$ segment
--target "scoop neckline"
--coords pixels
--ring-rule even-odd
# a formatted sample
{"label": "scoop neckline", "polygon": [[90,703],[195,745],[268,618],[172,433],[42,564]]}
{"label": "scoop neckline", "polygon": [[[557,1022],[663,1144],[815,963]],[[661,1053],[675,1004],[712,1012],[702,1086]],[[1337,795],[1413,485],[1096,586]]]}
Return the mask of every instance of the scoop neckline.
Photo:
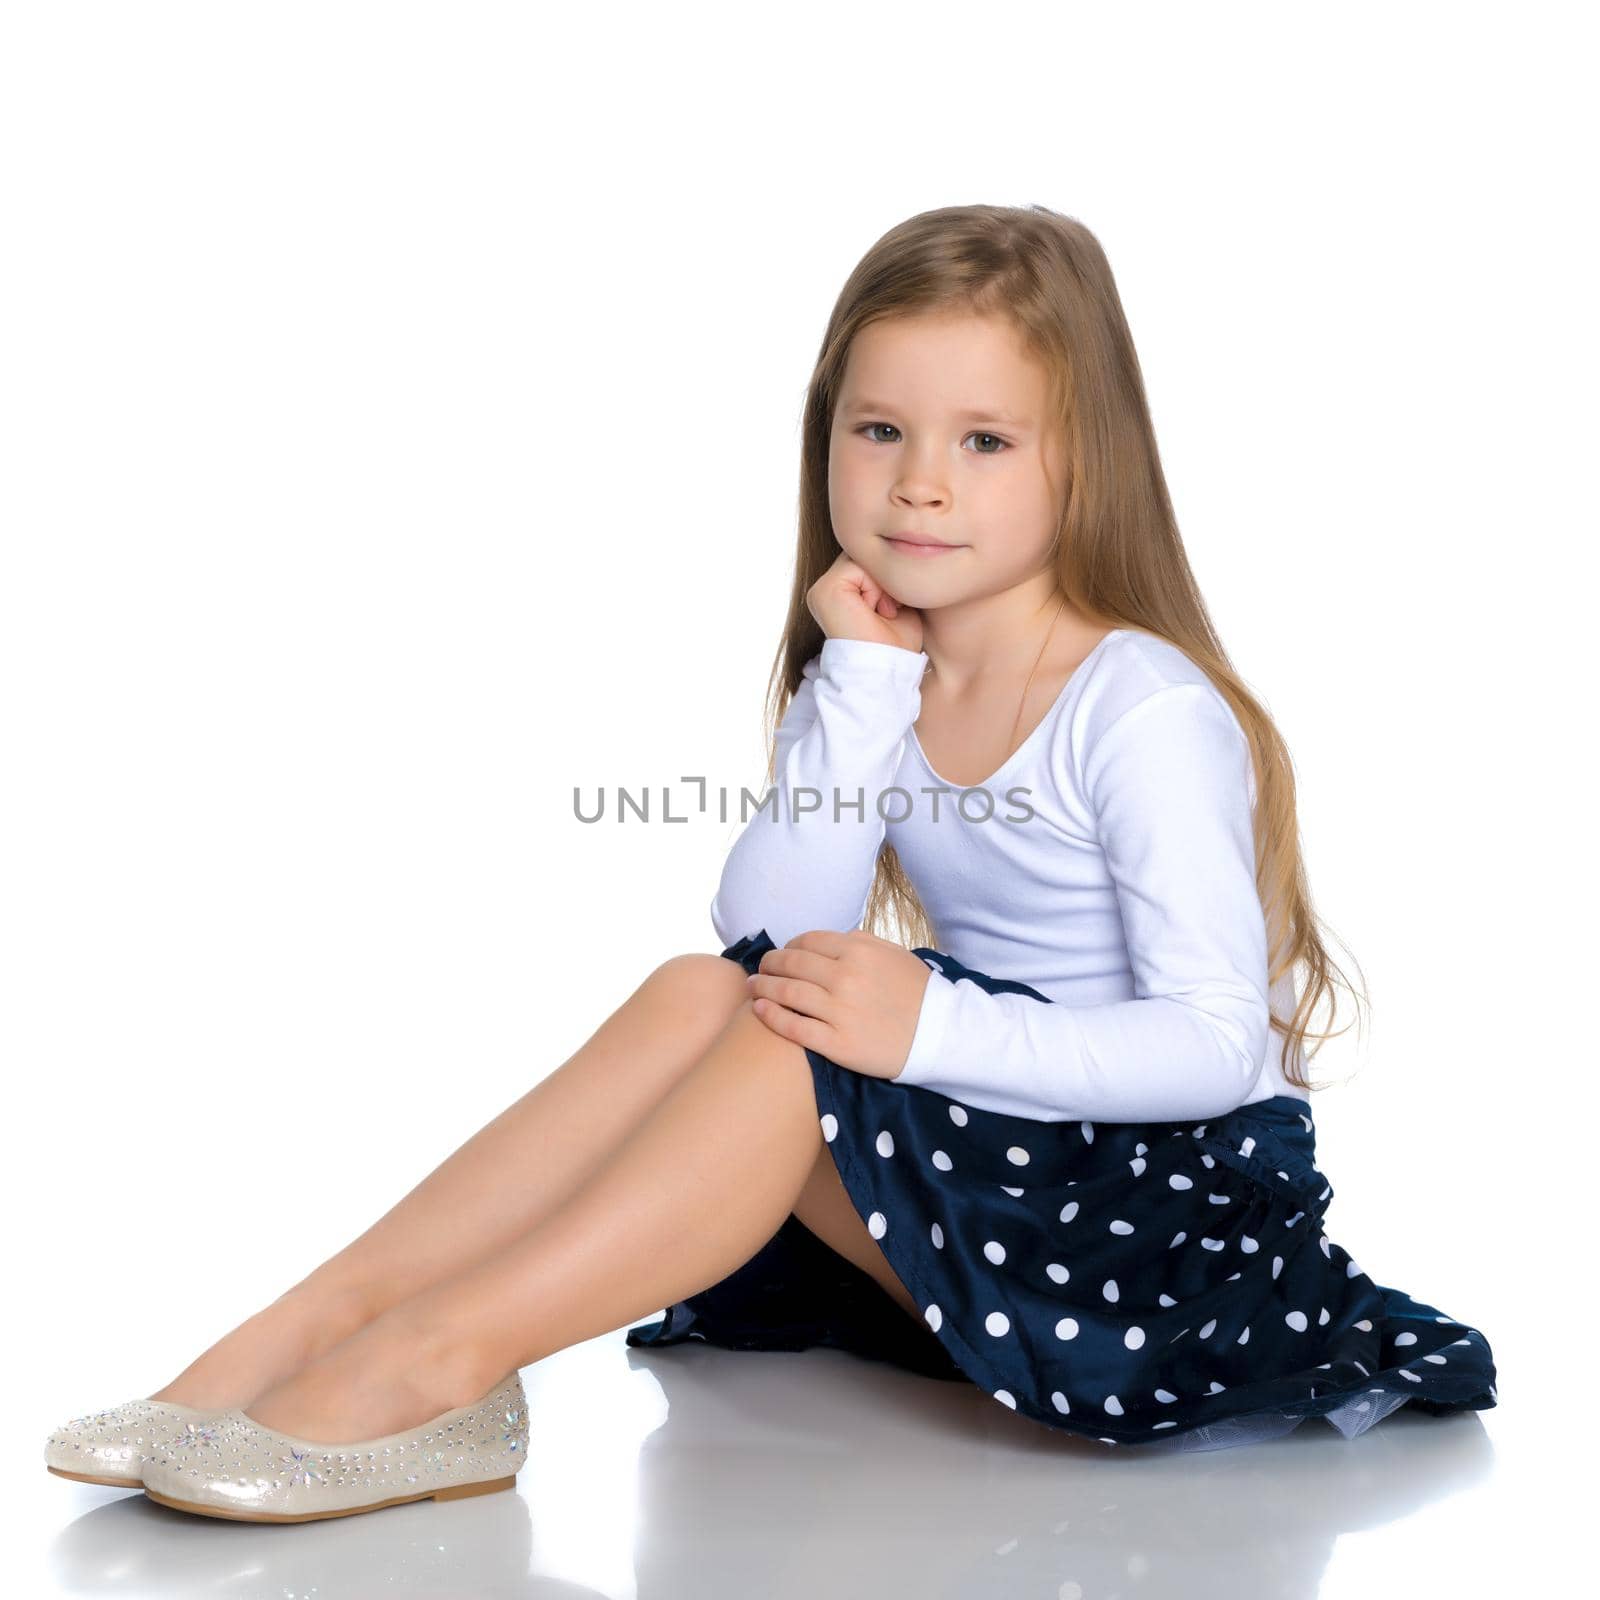
{"label": "scoop neckline", "polygon": [[962,792],[990,787],[1024,756],[1052,722],[1075,684],[1112,638],[1133,631],[1121,627],[1108,630],[1070,673],[1053,701],[1036,725],[1018,746],[993,773],[973,784],[961,785],[943,776],[932,766],[913,725],[908,730],[910,741],[927,773],[947,787]]}

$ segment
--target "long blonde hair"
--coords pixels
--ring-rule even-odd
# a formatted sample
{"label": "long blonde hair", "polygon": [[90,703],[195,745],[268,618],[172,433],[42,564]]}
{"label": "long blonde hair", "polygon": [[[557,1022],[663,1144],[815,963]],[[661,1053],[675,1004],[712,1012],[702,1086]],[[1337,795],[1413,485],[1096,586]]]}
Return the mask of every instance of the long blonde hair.
{"label": "long blonde hair", "polygon": [[[767,690],[768,780],[774,775],[776,728],[825,637],[806,605],[807,591],[841,554],[829,513],[828,458],[833,415],[851,343],[863,326],[889,316],[956,312],[1007,317],[1049,374],[1052,415],[1064,431],[1069,478],[1055,549],[1056,581],[1071,603],[1102,626],[1142,629],[1176,645],[1204,670],[1236,714],[1250,744],[1256,781],[1255,846],[1257,887],[1266,916],[1270,988],[1285,971],[1303,967],[1305,980],[1291,1019],[1271,1018],[1284,1040],[1280,1059],[1286,1080],[1309,1091],[1319,1088],[1299,1073],[1304,1039],[1327,1040],[1347,1029],[1311,1030],[1314,1009],[1326,999],[1332,1019],[1336,982],[1361,1007],[1369,1003],[1331,959],[1320,936],[1299,845],[1294,772],[1287,749],[1269,715],[1236,674],[1221,644],[1185,554],[1161,466],[1138,360],[1108,261],[1096,237],[1082,223],[1038,205],[1020,208],[979,204],[926,210],[893,227],[873,244],[845,282],[829,318],[804,407],[797,555],[788,615]],[[910,945],[937,946],[938,937],[891,843],[884,842],[863,919],[868,930]]]}

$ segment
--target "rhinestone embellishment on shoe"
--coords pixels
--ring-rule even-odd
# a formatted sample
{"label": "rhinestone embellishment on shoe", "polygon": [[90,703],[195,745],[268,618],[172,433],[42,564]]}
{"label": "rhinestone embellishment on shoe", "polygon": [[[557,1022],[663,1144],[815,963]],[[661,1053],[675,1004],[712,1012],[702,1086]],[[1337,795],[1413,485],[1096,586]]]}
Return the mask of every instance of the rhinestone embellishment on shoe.
{"label": "rhinestone embellishment on shoe", "polygon": [[118,1406],[68,1420],[49,1436],[44,1451],[47,1468],[58,1476],[113,1487],[140,1488],[142,1468],[176,1436],[188,1432],[198,1439],[215,1436],[211,1424],[216,1413],[142,1397]]}
{"label": "rhinestone embellishment on shoe", "polygon": [[481,1399],[402,1433],[350,1444],[320,1444],[264,1428],[237,1407],[207,1419],[214,1436],[202,1445],[180,1433],[144,1467],[143,1484],[151,1499],[175,1509],[233,1520],[302,1521],[345,1515],[428,1498],[449,1499],[511,1488],[526,1456],[529,1426],[526,1399],[519,1373],[514,1371]]}

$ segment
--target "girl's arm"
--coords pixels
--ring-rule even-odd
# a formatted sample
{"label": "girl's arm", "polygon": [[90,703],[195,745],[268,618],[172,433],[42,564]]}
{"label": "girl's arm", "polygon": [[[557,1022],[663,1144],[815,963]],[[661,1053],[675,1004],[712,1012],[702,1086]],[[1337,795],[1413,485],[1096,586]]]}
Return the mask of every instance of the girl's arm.
{"label": "girl's arm", "polygon": [[764,929],[779,948],[797,934],[817,929],[850,931],[860,927],[886,828],[878,809],[880,793],[895,781],[908,731],[920,712],[920,683],[928,662],[927,654],[884,643],[830,636],[810,661],[775,736],[774,787],[730,849],[711,908],[712,924],[725,945]]}
{"label": "girl's arm", "polygon": [[1226,702],[1209,682],[1164,685],[1118,716],[1084,754],[1079,783],[1093,812],[1121,913],[1137,999],[1075,1007],[1013,992],[995,994],[931,971],[906,1066],[894,1081],[925,1086],[970,1105],[1043,1120],[1161,1121],[1219,1116],[1245,1102],[1259,1078],[1269,1035],[1266,928],[1255,879],[1252,815],[1254,780],[1246,739]]}

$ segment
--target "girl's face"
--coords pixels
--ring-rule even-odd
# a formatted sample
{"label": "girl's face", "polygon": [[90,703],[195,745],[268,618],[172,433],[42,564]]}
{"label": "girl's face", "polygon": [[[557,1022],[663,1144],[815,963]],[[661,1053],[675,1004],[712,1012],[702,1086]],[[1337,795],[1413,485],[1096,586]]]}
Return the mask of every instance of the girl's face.
{"label": "girl's face", "polygon": [[[863,328],[852,342],[829,438],[829,500],[834,532],[842,549],[898,600],[921,610],[1009,590],[1050,566],[1065,490],[1065,452],[1048,415],[1047,375],[1008,321],[998,318],[946,313],[886,318]],[[892,540],[899,533],[942,542],[946,548],[920,553]]]}

